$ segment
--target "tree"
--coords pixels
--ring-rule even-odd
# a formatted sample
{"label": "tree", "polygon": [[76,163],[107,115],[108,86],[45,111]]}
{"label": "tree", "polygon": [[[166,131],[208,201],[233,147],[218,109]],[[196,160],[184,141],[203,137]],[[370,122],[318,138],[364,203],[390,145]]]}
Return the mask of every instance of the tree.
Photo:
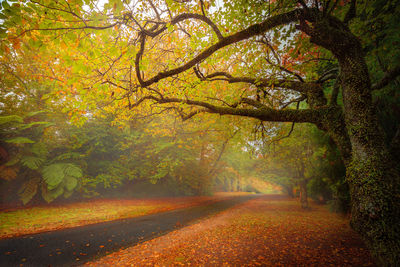
{"label": "tree", "polygon": [[[83,103],[97,102],[97,105],[109,104],[117,109],[126,108],[126,112],[175,112],[185,119],[204,113],[250,117],[261,121],[311,123],[329,134],[341,151],[352,198],[352,226],[363,238],[381,264],[389,266],[400,262],[400,227],[397,220],[400,216],[400,183],[398,163],[393,155],[398,148],[400,134],[394,134],[392,140],[387,141],[372,98],[372,92],[382,90],[400,74],[400,66],[392,65],[372,77],[369,71],[373,62],[365,54],[375,49],[363,49],[363,41],[355,33],[364,34],[359,29],[369,24],[378,25],[374,17],[395,21],[399,11],[394,1],[374,1],[370,9],[371,1],[285,1],[228,1],[220,8],[207,1],[192,2],[170,1],[127,1],[111,0],[100,8],[94,1],[71,1],[32,1],[21,6],[12,5],[2,2],[4,23],[0,32],[3,50],[37,47],[42,50],[51,49],[57,52],[46,60],[46,64],[53,67],[46,76],[59,80],[69,104],[84,108]],[[382,27],[384,44],[398,30],[399,24],[391,23],[391,28]],[[306,105],[294,105],[305,100]],[[65,47],[57,51],[53,47]],[[378,80],[372,84],[371,77]],[[399,52],[395,45],[392,51]]]}
{"label": "tree", "polygon": [[308,183],[312,180],[320,176],[319,170],[326,160],[323,158],[326,151],[325,147],[319,144],[319,141],[313,136],[314,128],[310,125],[301,125],[293,129],[290,138],[279,137],[277,141],[276,137],[265,138],[264,145],[261,149],[263,156],[255,165],[260,172],[265,174],[268,179],[277,181],[285,188],[289,195],[293,192],[293,187],[298,186],[300,193],[300,202],[303,209],[309,209],[308,198]]}

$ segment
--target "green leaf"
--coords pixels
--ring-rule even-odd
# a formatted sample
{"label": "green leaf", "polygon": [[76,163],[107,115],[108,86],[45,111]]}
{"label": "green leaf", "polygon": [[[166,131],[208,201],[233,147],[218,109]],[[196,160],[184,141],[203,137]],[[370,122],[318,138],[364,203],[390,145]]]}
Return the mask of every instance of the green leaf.
{"label": "green leaf", "polygon": [[34,143],[36,142],[28,138],[24,137],[13,137],[15,138],[11,138],[4,141],[8,143],[19,144]]}
{"label": "green leaf", "polygon": [[21,157],[22,156],[18,155],[14,157],[8,161],[5,165],[6,166],[12,166],[19,162],[21,158]]}
{"label": "green leaf", "polygon": [[74,164],[68,163],[58,163],[52,164],[44,167],[42,172],[45,183],[46,182],[48,190],[55,190],[63,181],[68,190],[73,190],[77,185],[77,178],[82,178],[82,172],[81,168]]}
{"label": "green leaf", "polygon": [[40,178],[36,177],[37,178],[33,178],[26,182],[22,185],[18,192],[18,194],[24,205],[26,204],[36,195],[38,186],[40,181]]}
{"label": "green leaf", "polygon": [[44,185],[42,185],[42,196],[45,201],[49,203],[51,202],[58,197],[64,193],[64,187],[61,183],[61,185],[52,190],[50,190]]}
{"label": "green leaf", "polygon": [[54,161],[60,161],[68,159],[79,159],[83,157],[84,156],[79,153],[75,152],[69,152],[62,154],[54,158]]}
{"label": "green leaf", "polygon": [[68,198],[72,195],[74,191],[72,191],[64,190],[64,196],[63,194],[64,198]]}
{"label": "green leaf", "polygon": [[61,163],[62,164],[58,163],[59,164],[54,164],[44,167],[42,172],[43,178],[46,184],[48,189],[51,190],[55,189],[63,180],[65,176],[64,170],[65,166],[65,164]]}
{"label": "green leaf", "polygon": [[32,150],[30,151],[36,155],[36,156],[41,157],[45,157],[47,154],[48,153],[47,148],[45,143],[39,142],[34,144],[33,144],[30,150]]}
{"label": "green leaf", "polygon": [[78,183],[78,180],[75,178],[71,176],[66,176],[64,180],[64,184],[66,189],[69,191],[73,191],[73,189],[75,189]]}
{"label": "green leaf", "polygon": [[27,167],[33,170],[35,170],[37,169],[44,163],[45,159],[37,157],[31,156],[26,156],[21,159],[21,161],[22,165]]}
{"label": "green leaf", "polygon": [[26,114],[26,117],[32,117],[38,114],[46,112],[47,111],[41,110],[40,111],[36,111],[28,112],[30,113]]}
{"label": "green leaf", "polygon": [[74,164],[66,164],[64,171],[65,175],[71,176],[77,178],[81,178],[82,176],[82,172],[81,168],[77,166]]}
{"label": "green leaf", "polygon": [[55,125],[54,123],[50,122],[38,121],[40,122],[34,122],[27,124],[24,125],[20,127],[20,129],[26,129],[30,128],[34,126],[41,125],[45,126],[43,127],[45,128]]}
{"label": "green leaf", "polygon": [[21,123],[23,122],[23,118],[17,115],[11,115],[7,116],[0,116],[0,125],[3,124],[13,122],[17,122]]}

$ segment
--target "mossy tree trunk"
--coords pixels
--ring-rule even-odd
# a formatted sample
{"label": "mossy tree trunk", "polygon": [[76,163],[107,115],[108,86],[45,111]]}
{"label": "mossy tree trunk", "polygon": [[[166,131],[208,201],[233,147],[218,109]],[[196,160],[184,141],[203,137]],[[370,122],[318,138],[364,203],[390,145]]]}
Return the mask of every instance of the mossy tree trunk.
{"label": "mossy tree trunk", "polygon": [[[360,234],[381,266],[398,266],[400,258],[400,176],[396,163],[384,141],[384,134],[378,120],[372,100],[370,78],[361,45],[357,37],[353,35],[345,24],[333,18],[320,20],[316,18],[311,29],[306,24],[303,29],[311,37],[311,41],[328,49],[338,58],[340,69],[340,78],[344,105],[343,109],[344,125],[338,128],[339,120],[331,120],[325,126],[342,151],[347,173],[346,179],[349,184],[352,201],[352,211],[351,226]],[[342,149],[346,139],[349,141],[350,149]],[[346,134],[338,133],[344,126]]]}
{"label": "mossy tree trunk", "polygon": [[384,135],[378,121],[372,101],[369,76],[361,51],[361,46],[351,51],[339,60],[342,72],[343,99],[345,112],[345,119],[352,148],[352,159],[347,165],[347,180],[349,184],[352,201],[352,215],[351,224],[354,229],[361,234],[379,262],[388,266],[395,266],[400,263],[400,194],[399,173],[396,167],[395,162],[384,142]]}

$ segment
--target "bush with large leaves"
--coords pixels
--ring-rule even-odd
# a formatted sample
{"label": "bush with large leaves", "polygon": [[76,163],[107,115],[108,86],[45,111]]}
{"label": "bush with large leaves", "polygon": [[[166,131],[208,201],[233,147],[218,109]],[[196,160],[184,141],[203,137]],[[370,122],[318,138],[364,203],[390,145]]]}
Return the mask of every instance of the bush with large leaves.
{"label": "bush with large leaves", "polygon": [[43,199],[50,202],[62,195],[67,198],[72,194],[79,184],[79,180],[82,176],[82,168],[72,161],[76,159],[72,152],[57,155],[51,154],[52,159],[50,159],[49,142],[43,139],[43,133],[45,129],[55,124],[41,120],[35,116],[44,112],[32,112],[22,116],[12,115],[4,116],[0,116],[1,134],[4,141],[4,154],[6,158],[0,168],[0,174],[2,178],[9,180],[18,178],[22,180],[22,185],[18,191],[18,195],[24,205],[31,201],[38,191],[40,186]]}
{"label": "bush with large leaves", "polygon": [[42,195],[44,199],[48,202],[52,201],[61,195],[64,195],[64,197],[68,197],[72,195],[73,191],[78,185],[79,178],[83,177],[81,168],[74,164],[68,163],[56,163],[44,167],[42,172],[43,176],[44,183],[42,183]]}

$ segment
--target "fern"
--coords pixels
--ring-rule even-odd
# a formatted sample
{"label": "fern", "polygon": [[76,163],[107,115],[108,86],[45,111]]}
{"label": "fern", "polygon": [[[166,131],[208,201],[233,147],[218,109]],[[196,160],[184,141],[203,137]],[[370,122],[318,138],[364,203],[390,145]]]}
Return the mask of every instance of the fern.
{"label": "fern", "polygon": [[28,124],[25,124],[19,128],[23,130],[30,128],[34,126],[41,125],[45,128],[55,125],[54,123],[42,121],[38,121],[40,122],[32,122]]}
{"label": "fern", "polygon": [[21,161],[22,165],[27,167],[33,170],[35,170],[37,169],[44,163],[45,159],[37,157],[31,156],[26,156],[21,159]]}
{"label": "fern", "polygon": [[30,150],[31,150],[32,153],[39,157],[45,157],[47,154],[48,153],[47,148],[45,143],[39,142],[34,144],[33,144]]}
{"label": "fern", "polygon": [[37,178],[33,178],[26,182],[22,185],[18,192],[18,194],[24,205],[26,204],[36,195],[39,182],[40,182],[40,178],[36,177]]}
{"label": "fern", "polygon": [[82,176],[82,170],[78,166],[74,164],[68,163],[69,164],[65,164],[65,166],[64,171],[65,175],[70,176],[77,178],[81,178]]}
{"label": "fern", "polygon": [[66,190],[64,192],[64,196],[63,194],[64,198],[68,198],[72,195],[74,191],[70,191]]}
{"label": "fern", "polygon": [[77,185],[78,184],[78,180],[74,177],[70,176],[67,175],[64,180],[64,183],[66,190],[71,191],[73,191]]}
{"label": "fern", "polygon": [[69,159],[78,159],[82,158],[82,155],[80,153],[74,152],[68,152],[63,154],[62,154],[54,158],[54,161],[59,161]]}
{"label": "fern", "polygon": [[67,190],[73,190],[77,185],[77,179],[82,177],[82,172],[81,168],[74,164],[68,163],[56,163],[47,166],[43,168],[42,174],[48,190],[53,190],[57,188],[63,181],[63,186],[65,185],[67,188]]}
{"label": "fern", "polygon": [[64,187],[65,186],[61,185],[51,190],[49,190],[43,183],[42,185],[42,196],[45,201],[49,203],[51,202],[64,193]]}
{"label": "fern", "polygon": [[32,117],[38,114],[46,112],[45,110],[41,110],[39,111],[35,111],[29,112],[27,115],[26,113],[26,117]]}
{"label": "fern", "polygon": [[19,116],[15,115],[11,115],[7,116],[0,116],[0,125],[7,123],[16,122],[21,123],[23,122],[23,118]]}
{"label": "fern", "polygon": [[63,180],[65,176],[64,172],[65,164],[63,163],[59,163],[57,164],[52,164],[45,167],[44,167],[42,172],[43,178],[46,184],[48,189],[51,190],[55,189]]}
{"label": "fern", "polygon": [[19,155],[18,153],[17,155],[10,159],[5,165],[6,166],[12,166],[16,164],[20,161],[21,157],[20,153]]}
{"label": "fern", "polygon": [[18,144],[35,143],[34,141],[28,138],[24,137],[13,137],[15,138],[11,138],[4,141],[8,143]]}

